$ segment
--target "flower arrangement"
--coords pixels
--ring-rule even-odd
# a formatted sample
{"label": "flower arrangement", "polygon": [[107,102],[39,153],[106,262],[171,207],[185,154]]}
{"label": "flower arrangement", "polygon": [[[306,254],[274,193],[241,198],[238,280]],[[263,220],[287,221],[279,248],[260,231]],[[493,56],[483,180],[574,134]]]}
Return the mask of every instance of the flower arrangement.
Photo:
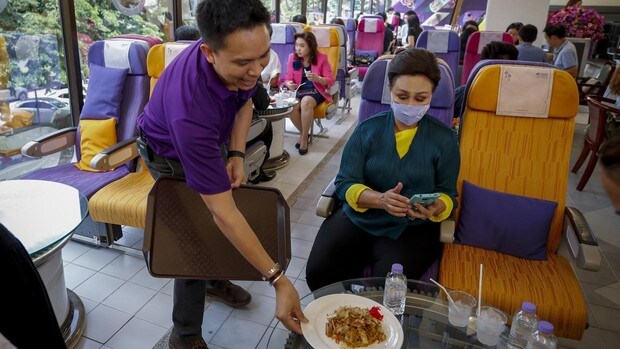
{"label": "flower arrangement", "polygon": [[576,5],[562,9],[561,9],[551,14],[548,19],[548,24],[554,24],[563,25],[566,29],[566,37],[587,38],[591,38],[593,42],[604,38],[603,26],[604,24],[604,17],[598,14],[595,10]]}

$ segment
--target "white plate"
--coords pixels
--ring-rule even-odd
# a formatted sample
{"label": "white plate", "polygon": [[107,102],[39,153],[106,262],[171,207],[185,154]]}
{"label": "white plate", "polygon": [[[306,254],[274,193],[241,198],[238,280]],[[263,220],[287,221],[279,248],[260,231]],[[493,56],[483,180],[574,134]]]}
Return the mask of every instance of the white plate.
{"label": "white plate", "polygon": [[386,308],[382,305],[372,300],[361,296],[348,294],[335,294],[319,298],[311,302],[304,310],[304,315],[309,319],[309,323],[301,323],[302,331],[307,342],[315,348],[321,348],[340,349],[340,345],[330,338],[325,333],[325,326],[327,322],[328,315],[330,315],[341,306],[352,306],[366,308],[370,308],[376,306],[380,307],[380,312],[384,317],[382,321],[382,327],[387,339],[385,342],[377,343],[365,348],[374,349],[400,349],[403,343],[404,337],[402,326],[395,316]]}

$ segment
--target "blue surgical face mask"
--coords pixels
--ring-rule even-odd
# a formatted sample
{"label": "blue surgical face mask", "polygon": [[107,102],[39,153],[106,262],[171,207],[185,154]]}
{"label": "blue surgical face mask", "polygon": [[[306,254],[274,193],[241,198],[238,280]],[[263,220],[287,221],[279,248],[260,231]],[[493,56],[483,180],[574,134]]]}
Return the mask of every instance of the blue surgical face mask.
{"label": "blue surgical face mask", "polygon": [[430,108],[430,104],[412,106],[412,105],[397,103],[392,98],[390,104],[394,114],[395,118],[405,125],[410,126],[420,121],[426,113]]}

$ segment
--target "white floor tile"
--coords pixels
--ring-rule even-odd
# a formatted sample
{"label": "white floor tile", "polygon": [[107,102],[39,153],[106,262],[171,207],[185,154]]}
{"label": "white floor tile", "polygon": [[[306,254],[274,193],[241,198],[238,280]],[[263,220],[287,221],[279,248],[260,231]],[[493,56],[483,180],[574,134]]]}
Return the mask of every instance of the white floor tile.
{"label": "white floor tile", "polygon": [[222,326],[210,342],[218,346],[229,349],[242,349],[255,348],[259,342],[267,328],[267,326],[263,325],[236,317],[230,316]]}
{"label": "white floor tile", "polygon": [[69,241],[62,249],[62,256],[64,261],[71,262],[77,258],[91,249],[92,248],[84,244],[73,241]]}
{"label": "white floor tile", "polygon": [[310,253],[313,243],[305,240],[295,239],[297,238],[291,238],[291,244],[292,256],[294,256],[303,259],[307,259]]}
{"label": "white floor tile", "polygon": [[114,277],[99,273],[94,274],[94,275],[73,290],[79,295],[97,302],[101,302],[120,287],[124,282],[124,281]]}
{"label": "white floor tile", "polygon": [[271,297],[255,293],[252,293],[252,301],[246,306],[233,310],[231,316],[240,318],[262,324],[268,326],[274,318],[274,313],[276,304],[276,300]]}
{"label": "white floor tile", "polygon": [[128,280],[139,272],[141,269],[146,267],[145,260],[135,257],[123,254],[104,267],[101,272],[124,280]]}
{"label": "white floor tile", "polygon": [[168,329],[137,318],[133,318],[114,335],[106,344],[112,348],[117,349],[150,349],[156,344],[167,331]]}
{"label": "white floor tile", "polygon": [[290,278],[297,279],[307,262],[307,259],[305,259],[293,256],[286,271],[286,275],[290,277]]}
{"label": "white floor tile", "polygon": [[143,286],[142,286],[128,282],[124,284],[104,300],[103,304],[133,315],[138,311],[149,301],[155,296],[156,291]]}
{"label": "white floor tile", "polygon": [[221,302],[217,301],[213,301],[207,306],[207,310],[209,309],[217,311],[225,314],[230,315],[234,309],[227,305]]}
{"label": "white floor tile", "polygon": [[152,289],[158,291],[162,289],[170,280],[166,278],[156,278],[150,275],[147,268],[143,268],[143,269],[139,271],[136,275],[131,278],[130,281],[136,284],[144,286]]}
{"label": "white floor tile", "polygon": [[257,348],[258,349],[280,349],[286,347],[286,340],[288,339],[290,332],[279,328],[270,327],[266,331]]}
{"label": "white floor tile", "polygon": [[74,289],[93,275],[96,271],[74,264],[69,263],[64,266],[65,281],[66,287],[70,289]]}
{"label": "white floor tile", "polygon": [[270,286],[268,282],[264,281],[255,281],[249,290],[250,292],[259,294],[270,297],[275,299],[275,294],[276,296],[275,289],[271,286]]}
{"label": "white floor tile", "polygon": [[89,313],[99,305],[99,303],[89,299],[83,296],[80,296],[80,300],[81,300],[84,306],[85,310],[85,314],[87,314]]}
{"label": "white floor tile", "polygon": [[172,326],[173,297],[170,295],[158,293],[151,299],[136,313],[135,317],[148,321],[160,326],[168,328]]}
{"label": "white floor tile", "polygon": [[122,252],[107,248],[93,248],[91,249],[74,260],[73,263],[93,270],[99,271],[108,264],[122,254]]}
{"label": "white floor tile", "polygon": [[231,313],[220,312],[212,309],[208,309],[203,313],[203,318],[202,335],[205,341],[208,342],[212,340],[215,335],[227,319]]}
{"label": "white floor tile", "polygon": [[86,337],[101,343],[106,343],[125,323],[131,319],[131,315],[107,306],[105,305],[99,305],[86,316],[84,335]]}
{"label": "white floor tile", "polygon": [[163,293],[172,296],[174,291],[174,280],[169,280],[167,284],[158,292]]}
{"label": "white floor tile", "polygon": [[92,340],[82,336],[74,348],[75,349],[98,349],[102,347],[102,344],[98,342]]}
{"label": "white floor tile", "polygon": [[595,292],[611,301],[612,302],[618,305],[620,305],[620,289],[618,289],[610,287],[604,287],[602,288],[597,289],[593,292]]}

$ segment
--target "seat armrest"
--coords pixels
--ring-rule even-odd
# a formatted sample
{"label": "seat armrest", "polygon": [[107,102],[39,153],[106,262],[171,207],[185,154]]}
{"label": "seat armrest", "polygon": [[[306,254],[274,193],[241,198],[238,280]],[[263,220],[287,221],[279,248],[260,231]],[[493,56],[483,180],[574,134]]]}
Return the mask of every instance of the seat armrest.
{"label": "seat armrest", "polygon": [[250,142],[258,137],[265,129],[267,125],[267,120],[260,118],[254,118],[251,123],[246,140],[246,142]]}
{"label": "seat armrest", "polygon": [[340,201],[335,194],[335,178],[330,181],[330,182],[324,190],[319,199],[316,210],[316,215],[321,217],[328,218],[339,205]]}
{"label": "seat armrest", "polygon": [[38,158],[57,152],[75,145],[77,131],[77,127],[71,127],[59,130],[40,137],[24,145],[21,150],[21,154],[27,157]]}
{"label": "seat armrest", "polygon": [[454,213],[452,212],[449,217],[440,223],[440,242],[445,243],[451,244],[454,240],[456,224],[455,221]]}
{"label": "seat armrest", "polygon": [[114,169],[140,156],[139,155],[136,143],[137,136],[126,140],[105,149],[92,158],[89,166],[94,169],[105,171]]}
{"label": "seat armrest", "polygon": [[327,90],[326,91],[329,95],[333,96],[334,95],[340,91],[340,83],[341,82],[335,81],[331,87]]}
{"label": "seat armrest", "polygon": [[565,212],[565,218],[564,227],[565,231],[563,244],[565,244],[570,255],[577,266],[581,269],[592,271],[599,271],[601,260],[601,253],[594,235],[584,215],[578,209],[571,207],[566,207]]}

